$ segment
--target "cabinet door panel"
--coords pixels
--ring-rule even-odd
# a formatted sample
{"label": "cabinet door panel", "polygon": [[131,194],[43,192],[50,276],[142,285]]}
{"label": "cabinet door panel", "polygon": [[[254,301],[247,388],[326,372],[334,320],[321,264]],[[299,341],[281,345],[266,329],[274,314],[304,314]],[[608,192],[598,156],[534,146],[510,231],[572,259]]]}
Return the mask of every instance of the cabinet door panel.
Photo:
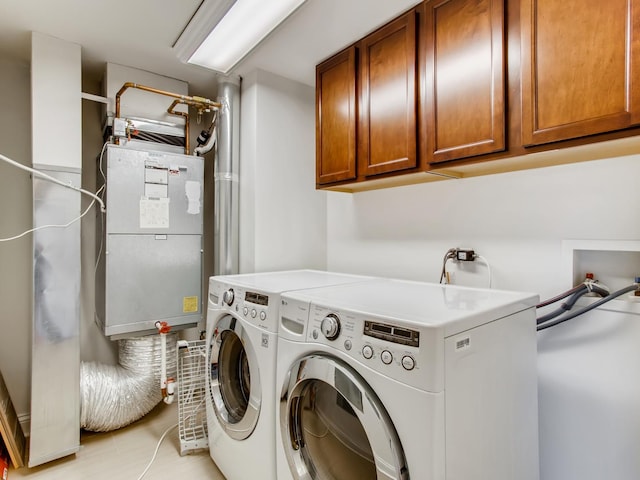
{"label": "cabinet door panel", "polygon": [[424,36],[426,68],[426,108],[424,113],[427,143],[424,147],[430,163],[445,161],[505,150],[505,107],[504,0],[445,0],[426,4]]}
{"label": "cabinet door panel", "polygon": [[416,66],[416,13],[412,11],[362,40],[360,44],[360,68],[359,73],[360,83],[358,163],[360,173],[367,176],[412,168],[417,166],[416,103],[417,99]]}
{"label": "cabinet door panel", "polygon": [[319,185],[348,180],[356,179],[356,125],[357,121],[356,98],[356,47],[352,47],[319,65],[316,70],[316,181]]}
{"label": "cabinet door panel", "polygon": [[625,128],[638,122],[638,93],[632,90],[640,88],[637,81],[638,49],[638,2],[634,0],[570,0],[560,2],[556,0],[522,0],[521,7],[522,28],[523,140],[525,146],[590,135]]}

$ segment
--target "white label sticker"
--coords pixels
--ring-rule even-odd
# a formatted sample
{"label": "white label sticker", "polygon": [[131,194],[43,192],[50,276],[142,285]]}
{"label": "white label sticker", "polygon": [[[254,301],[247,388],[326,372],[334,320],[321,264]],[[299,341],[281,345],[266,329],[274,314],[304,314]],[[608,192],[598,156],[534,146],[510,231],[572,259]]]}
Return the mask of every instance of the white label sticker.
{"label": "white label sticker", "polygon": [[148,183],[164,184],[165,186],[168,182],[168,170],[165,168],[151,168],[147,167],[145,170],[145,182]]}
{"label": "white label sticker", "polygon": [[188,201],[188,205],[187,214],[200,214],[200,182],[192,181],[185,181],[185,191]]}
{"label": "white label sticker", "polygon": [[145,197],[150,198],[148,197],[159,198],[164,198],[168,197],[168,185],[164,185],[149,183],[145,183]]}
{"label": "white label sticker", "polygon": [[169,228],[169,198],[162,198],[156,199],[142,198],[140,201],[140,228]]}
{"label": "white label sticker", "polygon": [[465,337],[458,340],[456,340],[456,351],[466,349],[470,347],[470,339],[469,337]]}

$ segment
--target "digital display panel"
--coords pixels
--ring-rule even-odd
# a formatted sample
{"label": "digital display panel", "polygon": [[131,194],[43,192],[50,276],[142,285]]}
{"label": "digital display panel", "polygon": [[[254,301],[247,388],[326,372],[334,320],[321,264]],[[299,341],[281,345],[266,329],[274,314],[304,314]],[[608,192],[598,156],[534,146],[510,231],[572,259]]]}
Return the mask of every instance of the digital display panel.
{"label": "digital display panel", "polygon": [[266,295],[261,294],[247,291],[245,295],[245,301],[250,302],[254,304],[265,306],[268,306],[268,296]]}
{"label": "digital display panel", "polygon": [[419,332],[412,330],[378,322],[368,321],[364,321],[364,334],[371,337],[377,338],[399,344],[416,347],[419,347]]}

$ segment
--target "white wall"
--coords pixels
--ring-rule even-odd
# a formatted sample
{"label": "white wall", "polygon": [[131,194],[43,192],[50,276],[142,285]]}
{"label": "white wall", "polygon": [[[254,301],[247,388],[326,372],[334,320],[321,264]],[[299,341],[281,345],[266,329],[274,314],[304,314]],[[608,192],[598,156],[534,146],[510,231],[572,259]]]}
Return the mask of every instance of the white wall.
{"label": "white wall", "polygon": [[[328,269],[438,282],[443,257],[449,247],[470,247],[487,259],[491,266],[494,288],[533,291],[546,298],[567,288],[561,268],[562,244],[563,239],[640,239],[640,155],[465,179],[447,181],[351,194],[329,192],[328,196],[327,227]],[[477,286],[488,286],[488,270],[482,263],[464,264],[465,270],[460,272],[452,261],[446,266],[454,272],[454,283]]]}
{"label": "white wall", "polygon": [[[30,375],[32,307],[32,267],[33,249],[30,235],[19,240],[0,243],[0,367],[18,415],[28,412],[30,403]],[[0,58],[0,103],[3,107],[0,113],[0,153],[27,166],[31,166],[31,123],[30,66],[27,62],[13,60],[8,58]],[[32,200],[31,179],[28,173],[0,161],[0,238],[6,238],[20,233],[32,227]]]}
{"label": "white wall", "polygon": [[[31,467],[77,452],[80,440],[80,337],[80,287],[81,283],[80,224],[76,222],[65,229],[40,231],[32,236],[34,244],[34,303],[31,381],[31,403],[29,461]],[[66,170],[66,177],[77,187],[81,182],[82,153],[81,64],[81,49],[80,45],[32,31],[31,42],[31,76],[32,162],[35,168],[50,168],[54,177]],[[69,222],[81,215],[81,195],[40,181],[33,181],[34,207],[34,226],[39,227],[53,223]]]}
{"label": "white wall", "polygon": [[241,90],[240,177],[240,272],[246,272],[306,268],[324,269],[326,264],[326,192],[315,191],[315,93],[313,88],[263,71],[256,71],[243,79]]}
{"label": "white wall", "polygon": [[36,32],[32,32],[31,96],[32,102],[32,131],[33,165],[74,168],[81,169],[81,110],[80,106],[81,62],[81,49],[79,45],[61,40]]}

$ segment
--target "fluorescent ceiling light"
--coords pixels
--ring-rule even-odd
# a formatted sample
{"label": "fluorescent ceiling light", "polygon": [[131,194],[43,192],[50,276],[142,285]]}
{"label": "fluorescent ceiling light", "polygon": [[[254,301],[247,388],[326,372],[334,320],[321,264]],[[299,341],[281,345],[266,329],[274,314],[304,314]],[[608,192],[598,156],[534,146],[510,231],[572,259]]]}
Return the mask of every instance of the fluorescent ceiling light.
{"label": "fluorescent ceiling light", "polygon": [[307,0],[209,0],[205,0],[174,46],[179,58],[184,61],[224,73],[228,73],[236,64],[250,52],[283,21]]}

